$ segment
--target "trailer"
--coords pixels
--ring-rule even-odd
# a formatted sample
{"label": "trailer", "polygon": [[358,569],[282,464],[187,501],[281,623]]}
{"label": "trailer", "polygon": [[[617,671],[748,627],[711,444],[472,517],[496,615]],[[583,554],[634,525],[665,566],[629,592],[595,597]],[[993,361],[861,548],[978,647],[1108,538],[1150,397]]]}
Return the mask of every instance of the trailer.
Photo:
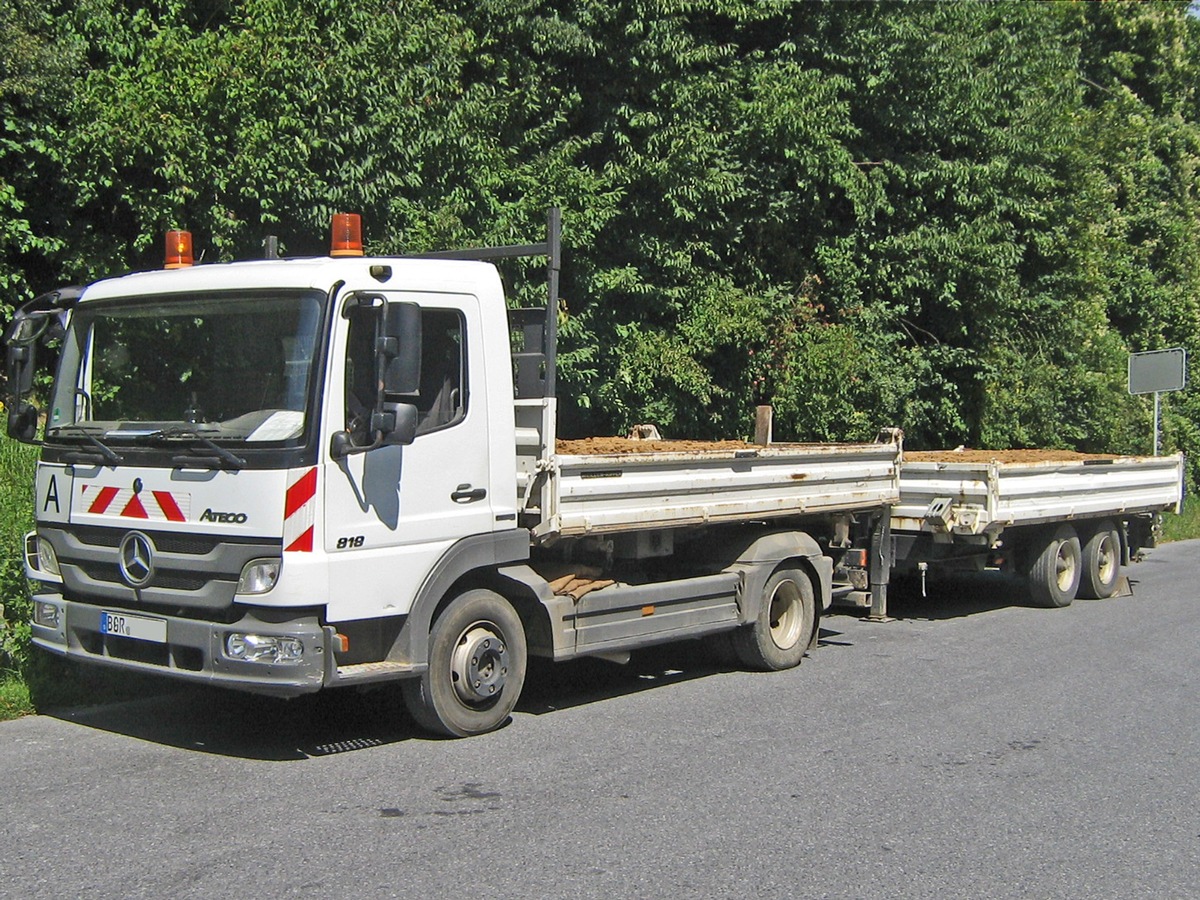
{"label": "trailer", "polygon": [[1121,584],[1121,567],[1137,559],[1142,549],[1154,546],[1158,516],[1168,510],[1178,511],[1183,497],[1184,475],[1182,454],[1160,457],[1102,455],[1055,450],[961,451],[906,452],[901,468],[899,502],[890,509],[896,571],[906,574],[1000,565],[1026,577],[1033,601],[1043,606],[1066,607],[1075,597],[1104,598],[1115,595]]}

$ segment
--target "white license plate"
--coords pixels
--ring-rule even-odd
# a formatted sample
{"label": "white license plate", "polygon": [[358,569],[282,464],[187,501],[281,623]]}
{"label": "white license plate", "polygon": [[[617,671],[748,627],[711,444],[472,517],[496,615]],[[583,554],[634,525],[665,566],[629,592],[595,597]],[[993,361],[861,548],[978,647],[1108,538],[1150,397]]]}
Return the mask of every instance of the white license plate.
{"label": "white license plate", "polygon": [[100,631],[104,634],[160,643],[165,643],[167,638],[167,625],[166,620],[141,616],[120,612],[102,611],[100,615]]}

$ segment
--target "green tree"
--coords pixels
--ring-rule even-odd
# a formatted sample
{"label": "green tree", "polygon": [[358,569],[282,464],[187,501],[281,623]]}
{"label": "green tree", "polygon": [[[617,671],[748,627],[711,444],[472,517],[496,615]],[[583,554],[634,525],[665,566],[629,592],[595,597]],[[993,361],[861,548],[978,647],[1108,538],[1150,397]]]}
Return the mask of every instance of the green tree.
{"label": "green tree", "polygon": [[71,89],[69,79],[78,63],[78,52],[72,43],[55,36],[53,13],[42,4],[25,0],[0,0],[0,121],[4,126],[0,139],[0,319],[6,319],[15,302],[29,297],[36,286],[50,274],[46,262],[61,246],[53,226],[57,206],[65,199],[57,187],[63,174],[56,164],[52,146],[68,124],[61,112]]}

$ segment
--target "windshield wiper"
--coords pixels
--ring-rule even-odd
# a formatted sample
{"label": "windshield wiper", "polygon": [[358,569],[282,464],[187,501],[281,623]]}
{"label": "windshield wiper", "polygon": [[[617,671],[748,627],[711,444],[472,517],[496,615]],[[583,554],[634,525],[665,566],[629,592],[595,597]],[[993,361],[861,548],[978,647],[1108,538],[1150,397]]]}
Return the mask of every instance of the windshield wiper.
{"label": "windshield wiper", "polygon": [[63,455],[67,462],[107,463],[113,466],[123,463],[124,458],[97,438],[94,432],[81,425],[64,425],[52,429],[54,437],[77,435],[82,437],[96,447],[99,452],[95,453],[84,451],[70,451]]}
{"label": "windshield wiper", "polygon": [[[204,435],[201,430],[193,427],[174,427],[156,431],[145,435],[139,435],[139,438],[150,440],[166,440],[172,438],[191,438],[213,453],[214,457],[196,456],[182,454],[172,458],[172,463],[176,465],[223,463],[234,469],[242,469],[247,465],[247,461],[226,448],[219,445]],[[217,429],[208,429],[211,433]]]}

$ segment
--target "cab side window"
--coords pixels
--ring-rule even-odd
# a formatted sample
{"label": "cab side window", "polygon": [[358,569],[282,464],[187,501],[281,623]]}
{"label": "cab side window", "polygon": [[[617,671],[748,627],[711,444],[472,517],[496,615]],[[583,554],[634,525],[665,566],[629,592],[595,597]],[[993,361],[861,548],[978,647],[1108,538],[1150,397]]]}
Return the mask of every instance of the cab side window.
{"label": "cab side window", "polygon": [[425,309],[422,313],[422,357],[420,390],[415,400],[418,411],[417,436],[453,425],[465,416],[467,402],[466,389],[466,368],[464,323],[461,314],[452,310]]}
{"label": "cab side window", "polygon": [[[427,309],[422,311],[421,379],[418,394],[396,398],[416,405],[418,412],[416,434],[420,435],[451,426],[465,417],[467,399],[464,321],[461,313],[451,310]],[[369,307],[350,309],[345,368],[345,429],[357,444],[370,443],[369,426],[377,395],[375,361],[375,342],[378,320],[378,309]]]}

